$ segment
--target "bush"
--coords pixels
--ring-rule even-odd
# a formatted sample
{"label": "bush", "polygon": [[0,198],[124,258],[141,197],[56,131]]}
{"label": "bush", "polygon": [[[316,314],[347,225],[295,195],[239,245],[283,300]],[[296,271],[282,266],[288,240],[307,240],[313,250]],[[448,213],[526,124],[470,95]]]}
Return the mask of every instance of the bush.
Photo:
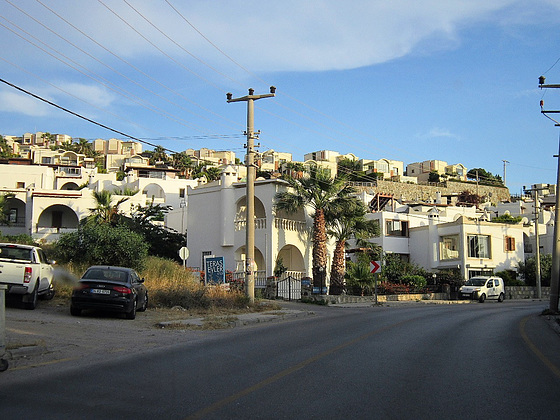
{"label": "bush", "polygon": [[425,277],[418,275],[406,275],[401,278],[402,282],[411,286],[416,291],[418,291],[426,287],[427,283]]}
{"label": "bush", "polygon": [[517,274],[515,271],[511,270],[503,270],[505,271],[496,272],[494,275],[503,279],[504,281],[504,285],[507,286],[522,286],[526,284],[522,281],[517,279]]}
{"label": "bush", "polygon": [[91,265],[111,265],[129,267],[140,271],[143,267],[148,252],[148,246],[144,241],[142,236],[123,226],[112,226],[106,223],[89,222],[81,224],[76,232],[65,234],[56,242],[54,249],[56,259],[63,263],[69,263]]}

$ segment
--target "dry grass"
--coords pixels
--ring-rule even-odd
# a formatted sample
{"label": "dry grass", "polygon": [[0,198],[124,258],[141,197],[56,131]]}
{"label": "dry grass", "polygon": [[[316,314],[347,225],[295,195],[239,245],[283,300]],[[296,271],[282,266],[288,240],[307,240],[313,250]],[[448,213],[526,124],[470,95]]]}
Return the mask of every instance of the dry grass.
{"label": "dry grass", "polygon": [[[260,310],[269,310],[272,308],[261,305],[250,307],[248,299],[243,293],[235,290],[230,290],[217,286],[206,286],[200,282],[195,273],[185,269],[180,265],[173,261],[155,257],[148,257],[144,269],[138,274],[145,279],[145,284],[149,291],[150,307],[167,308],[182,307],[190,312],[207,313],[227,313],[252,312]],[[73,287],[87,267],[68,264],[64,266],[58,266],[55,275],[55,287],[59,298],[70,298]]]}

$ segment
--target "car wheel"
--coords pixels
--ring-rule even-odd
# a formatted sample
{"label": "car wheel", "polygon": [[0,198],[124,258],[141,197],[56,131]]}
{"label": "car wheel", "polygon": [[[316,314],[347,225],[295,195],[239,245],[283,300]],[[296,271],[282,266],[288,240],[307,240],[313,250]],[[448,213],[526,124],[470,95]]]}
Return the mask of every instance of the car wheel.
{"label": "car wheel", "polygon": [[486,295],[483,293],[479,298],[479,302],[482,303],[484,303],[486,299]]}
{"label": "car wheel", "polygon": [[505,297],[504,294],[505,293],[500,293],[499,297],[498,298],[498,302],[503,302]]}
{"label": "car wheel", "polygon": [[52,284],[49,286],[49,290],[46,293],[41,296],[41,299],[46,300],[51,300],[54,298],[55,294],[54,286]]}
{"label": "car wheel", "polygon": [[142,306],[138,310],[139,312],[143,312],[147,310],[148,304],[148,293],[146,290],[144,301]]}
{"label": "car wheel", "polygon": [[23,303],[24,308],[29,310],[33,310],[36,308],[38,301],[38,289],[39,283],[37,282],[34,289],[32,293],[25,295],[24,296],[25,301]]}
{"label": "car wheel", "polygon": [[130,312],[125,313],[126,319],[135,319],[136,315],[137,307],[137,302],[136,298],[133,302],[133,306]]}
{"label": "car wheel", "polygon": [[3,372],[7,370],[9,366],[9,362],[8,361],[4,359],[0,359],[0,372]]}
{"label": "car wheel", "polygon": [[70,312],[72,316],[80,316],[81,314],[81,310],[77,308],[71,306],[70,308]]}

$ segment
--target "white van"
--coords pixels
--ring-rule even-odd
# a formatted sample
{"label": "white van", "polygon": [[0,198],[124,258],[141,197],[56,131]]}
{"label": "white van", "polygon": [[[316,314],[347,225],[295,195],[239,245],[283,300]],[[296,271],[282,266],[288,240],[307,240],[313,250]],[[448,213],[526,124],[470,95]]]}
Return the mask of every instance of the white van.
{"label": "white van", "polygon": [[502,278],[498,277],[477,276],[470,279],[459,289],[459,299],[477,299],[482,303],[487,299],[497,299],[498,303],[504,301],[505,295],[504,282]]}

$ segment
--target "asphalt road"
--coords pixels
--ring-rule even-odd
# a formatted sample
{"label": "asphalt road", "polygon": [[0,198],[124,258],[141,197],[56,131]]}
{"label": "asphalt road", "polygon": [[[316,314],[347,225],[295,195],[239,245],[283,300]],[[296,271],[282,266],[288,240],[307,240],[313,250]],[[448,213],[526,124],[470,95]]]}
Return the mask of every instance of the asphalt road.
{"label": "asphalt road", "polygon": [[[507,301],[501,304],[489,302],[483,304],[445,305],[410,304],[379,307],[313,307],[314,314],[289,321],[216,331],[191,332],[165,331],[175,338],[156,346],[139,346],[139,350],[86,355],[78,360],[58,362],[14,371],[8,376],[0,375],[0,418],[5,419],[115,419],[151,418],[170,419],[297,419],[301,418],[406,419],[468,419],[487,418],[528,419],[560,417],[560,337],[539,314],[547,302]],[[135,325],[125,320],[116,320],[118,324]],[[289,305],[307,310],[309,306]]]}

